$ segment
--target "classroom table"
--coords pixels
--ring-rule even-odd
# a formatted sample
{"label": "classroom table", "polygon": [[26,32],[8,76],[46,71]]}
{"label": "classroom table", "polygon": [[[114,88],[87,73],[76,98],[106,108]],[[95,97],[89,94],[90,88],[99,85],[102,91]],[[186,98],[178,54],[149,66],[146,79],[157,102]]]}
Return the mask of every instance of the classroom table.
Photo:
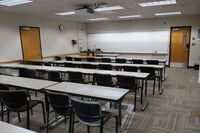
{"label": "classroom table", "polygon": [[96,54],[97,57],[116,57],[120,56],[120,54]]}
{"label": "classroom table", "polygon": [[25,129],[11,124],[0,121],[0,132],[3,133],[37,133],[30,130]]}
{"label": "classroom table", "polygon": [[67,93],[70,95],[84,97],[93,98],[107,101],[111,101],[117,103],[118,105],[118,110],[119,122],[119,126],[121,126],[121,104],[124,97],[129,91],[130,90],[125,89],[109,87],[100,86],[96,86],[87,84],[74,83],[66,82],[62,82],[58,84],[45,88],[45,90],[61,92]]}
{"label": "classroom table", "polygon": [[[142,84],[141,97],[141,101],[142,107],[141,105],[141,110],[143,110],[147,107],[148,103],[147,102],[143,102],[143,97],[144,83],[144,79],[145,81],[149,74],[149,73],[132,72],[118,71],[99,70],[95,69],[91,69],[75,68],[60,67],[44,66],[31,65],[15,64],[0,64],[0,68],[5,68],[14,69],[23,68],[39,70],[56,71],[64,73],[69,71],[76,72],[80,72],[87,75],[93,75],[97,73],[104,74],[109,74],[113,76],[119,75],[128,76],[136,77],[138,79],[142,80]],[[147,88],[144,89],[147,90]]]}
{"label": "classroom table", "polygon": [[92,62],[76,61],[67,61],[63,60],[57,61],[51,61],[37,60],[33,60],[33,62],[39,62],[43,63],[41,62],[45,63],[46,62],[56,64],[60,64],[69,63],[81,65],[79,64],[87,64],[96,65],[96,66],[100,64],[108,64],[115,67],[121,67],[125,66],[134,67],[152,67],[156,69],[159,73],[160,78],[159,83],[159,94],[162,94],[163,91],[162,86],[162,82],[164,71],[164,66],[162,65],[158,65],[142,64],[134,64],[118,63],[108,63],[104,62],[106,63],[102,62],[104,63],[100,62]]}
{"label": "classroom table", "polygon": [[40,90],[44,88],[58,83],[58,82],[44,80],[36,79],[28,78],[20,77],[10,76],[4,75],[0,75],[0,82],[1,84],[5,84],[11,86],[19,87],[24,88],[30,90],[40,91]]}

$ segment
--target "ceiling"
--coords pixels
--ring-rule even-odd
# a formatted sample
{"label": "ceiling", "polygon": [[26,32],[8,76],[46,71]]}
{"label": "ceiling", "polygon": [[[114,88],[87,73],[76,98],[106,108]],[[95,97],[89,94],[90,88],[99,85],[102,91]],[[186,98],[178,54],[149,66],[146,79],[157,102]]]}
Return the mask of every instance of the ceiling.
{"label": "ceiling", "polygon": [[[10,7],[2,6],[0,4],[0,12],[9,12],[23,14],[38,16],[52,18],[71,20],[80,21],[85,22],[92,18],[100,18],[98,17],[108,18],[111,20],[123,20],[118,18],[118,16],[137,15],[139,14],[143,16],[143,17],[139,19],[147,18],[150,18],[157,17],[152,14],[156,13],[165,12],[169,12],[182,11],[182,16],[199,15],[200,15],[200,0],[177,0],[178,4],[176,5],[169,5],[153,7],[140,7],[137,3],[152,1],[157,1],[155,0],[32,0],[35,2]],[[72,11],[81,5],[86,4],[92,5],[96,3],[100,3],[101,2],[106,2],[108,6],[121,6],[125,8],[125,9],[114,11],[107,12],[103,13],[96,13],[92,15],[86,16],[73,15],[69,16],[58,16],[54,14],[60,12]]]}

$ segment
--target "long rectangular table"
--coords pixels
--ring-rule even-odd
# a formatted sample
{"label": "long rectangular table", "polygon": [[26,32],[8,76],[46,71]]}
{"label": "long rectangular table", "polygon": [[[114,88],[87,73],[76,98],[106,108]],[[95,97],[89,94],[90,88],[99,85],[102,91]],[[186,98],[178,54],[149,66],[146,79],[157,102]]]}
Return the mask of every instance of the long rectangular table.
{"label": "long rectangular table", "polygon": [[16,126],[8,123],[7,123],[0,121],[0,132],[3,133],[37,133],[32,131]]}
{"label": "long rectangular table", "polygon": [[123,99],[123,97],[130,91],[126,89],[125,89],[109,87],[97,86],[85,84],[74,83],[64,82],[63,82],[56,85],[45,88],[45,90],[55,91],[60,92],[68,93],[68,94],[76,96],[85,97],[93,98],[103,100],[110,101],[114,102],[118,104],[118,111],[119,121],[119,125],[121,125],[121,103]]}
{"label": "long rectangular table", "polygon": [[[64,73],[71,71],[74,72],[80,72],[84,74],[91,75],[93,75],[97,73],[104,74],[109,74],[113,76],[120,75],[126,76],[130,76],[135,77],[142,80],[142,83],[141,98],[142,109],[143,111],[148,104],[149,103],[144,103],[143,100],[143,95],[144,83],[144,79],[145,81],[149,74],[149,73],[130,72],[118,71],[99,70],[95,69],[91,69],[75,68],[60,67],[44,66],[31,65],[15,64],[2,64],[1,63],[0,68],[9,68],[14,69],[23,68],[39,70],[56,71]],[[145,90],[147,89],[146,87]]]}
{"label": "long rectangular table", "polygon": [[4,75],[0,75],[0,82],[1,84],[5,84],[7,85],[19,87],[28,89],[33,90],[39,91],[40,90],[44,88],[58,83],[59,82],[49,81],[45,80],[35,79],[20,77],[10,76]]}

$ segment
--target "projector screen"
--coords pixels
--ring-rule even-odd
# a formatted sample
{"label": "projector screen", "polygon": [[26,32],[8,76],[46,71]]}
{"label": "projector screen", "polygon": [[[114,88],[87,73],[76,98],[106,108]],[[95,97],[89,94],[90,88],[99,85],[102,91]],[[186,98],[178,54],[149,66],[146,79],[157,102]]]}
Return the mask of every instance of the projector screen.
{"label": "projector screen", "polygon": [[168,53],[170,39],[170,32],[168,31],[150,31],[146,32],[140,31],[142,32],[136,32],[116,33],[108,33],[92,34],[88,34],[88,48],[92,50],[93,49],[100,48],[102,51],[107,52],[117,52],[122,53],[126,52],[131,53]]}

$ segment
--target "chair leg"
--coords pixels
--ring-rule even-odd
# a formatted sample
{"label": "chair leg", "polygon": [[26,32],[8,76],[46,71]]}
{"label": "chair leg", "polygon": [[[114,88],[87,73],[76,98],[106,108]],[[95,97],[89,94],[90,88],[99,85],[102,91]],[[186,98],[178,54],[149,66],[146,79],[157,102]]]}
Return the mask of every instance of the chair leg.
{"label": "chair leg", "polygon": [[103,118],[101,121],[100,129],[100,133],[103,133]]}
{"label": "chair leg", "polygon": [[112,102],[110,102],[110,108],[112,108]]}
{"label": "chair leg", "polygon": [[9,123],[10,117],[10,111],[8,109],[7,114],[7,123]]}
{"label": "chair leg", "polygon": [[90,133],[90,128],[91,127],[87,126],[87,132]]}
{"label": "chair leg", "polygon": [[1,102],[1,120],[4,121],[4,113],[3,102]]}
{"label": "chair leg", "polygon": [[35,97],[37,97],[37,91],[35,91]]}
{"label": "chair leg", "polygon": [[153,96],[155,93],[155,85],[156,79],[154,79],[153,88]]}
{"label": "chair leg", "polygon": [[21,122],[21,119],[19,111],[18,114],[17,112],[19,122]]}
{"label": "chair leg", "polygon": [[74,133],[74,124],[75,122],[74,121],[75,115],[73,111],[72,113],[72,133]]}
{"label": "chair leg", "polygon": [[71,113],[70,112],[69,124],[69,133],[73,132],[71,131],[72,129],[72,125],[71,127],[72,121],[73,118],[71,117],[73,117]]}
{"label": "chair leg", "polygon": [[29,109],[27,109],[27,129],[30,129],[30,126],[29,123],[30,125],[29,121],[29,117],[30,117],[29,113]]}

